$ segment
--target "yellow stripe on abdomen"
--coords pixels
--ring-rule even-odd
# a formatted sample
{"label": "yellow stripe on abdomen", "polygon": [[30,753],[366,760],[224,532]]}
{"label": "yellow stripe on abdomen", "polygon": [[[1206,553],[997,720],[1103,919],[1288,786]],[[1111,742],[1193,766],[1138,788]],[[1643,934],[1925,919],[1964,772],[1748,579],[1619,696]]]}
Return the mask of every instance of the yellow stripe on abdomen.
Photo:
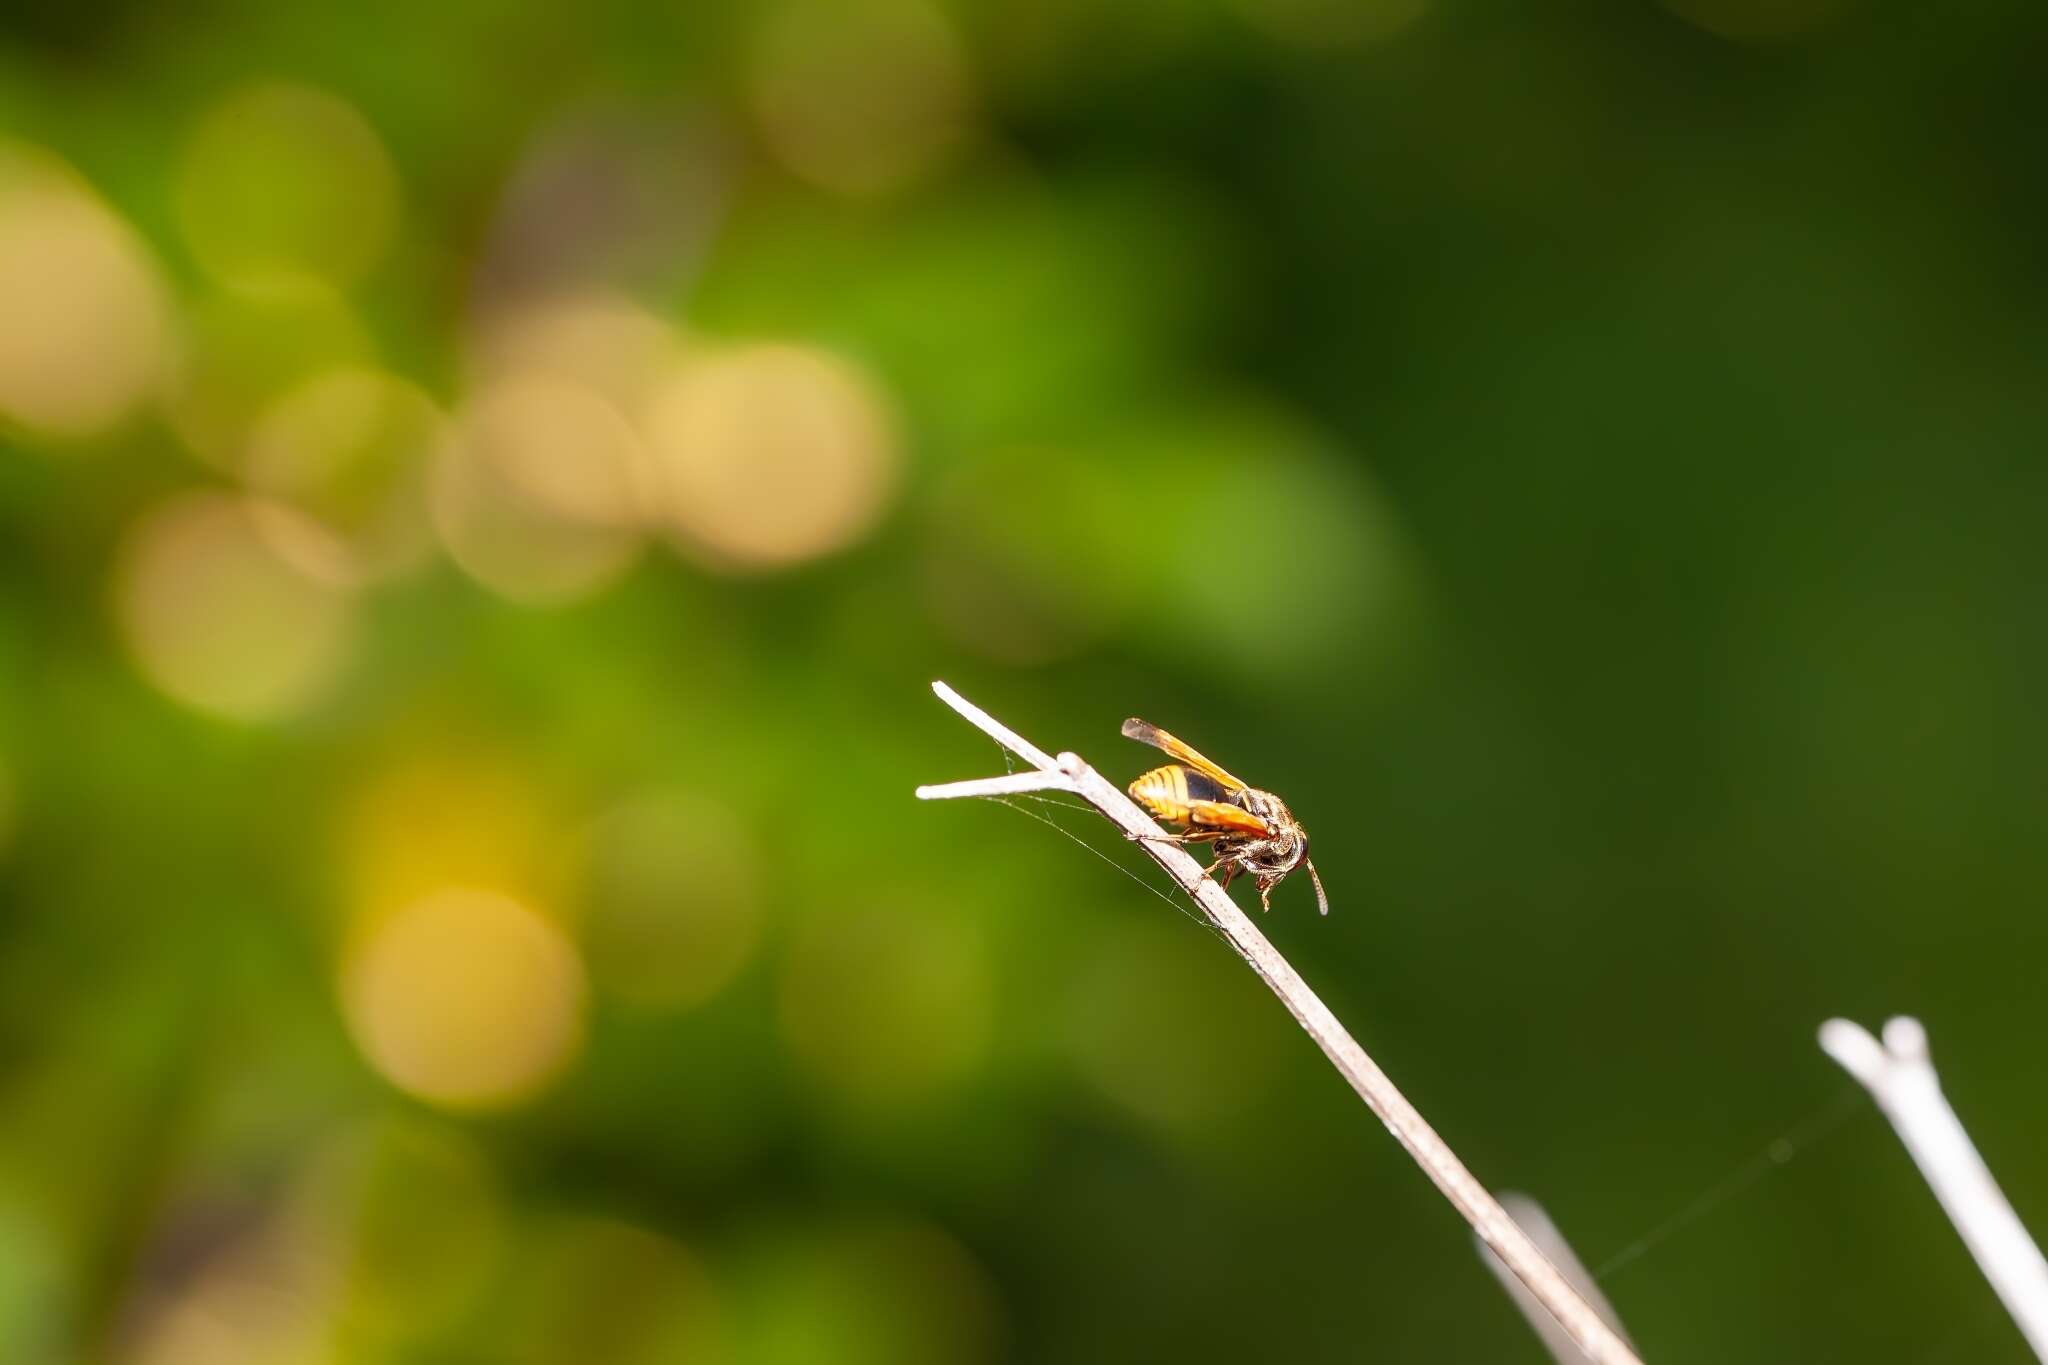
{"label": "yellow stripe on abdomen", "polygon": [[1186,769],[1177,764],[1168,764],[1144,773],[1130,783],[1128,790],[1131,797],[1157,818],[1185,822],[1189,800]]}

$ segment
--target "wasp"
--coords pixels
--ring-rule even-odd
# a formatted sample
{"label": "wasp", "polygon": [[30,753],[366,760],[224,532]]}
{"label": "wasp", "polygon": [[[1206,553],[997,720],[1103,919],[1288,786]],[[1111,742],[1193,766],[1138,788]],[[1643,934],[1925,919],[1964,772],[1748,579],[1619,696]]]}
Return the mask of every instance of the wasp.
{"label": "wasp", "polygon": [[1164,838],[1178,844],[1213,842],[1218,858],[1204,872],[1210,876],[1223,867],[1225,889],[1240,871],[1255,877],[1263,910],[1270,910],[1269,890],[1297,867],[1307,866],[1322,915],[1329,909],[1323,886],[1308,852],[1308,835],[1277,796],[1249,786],[1176,737],[1138,718],[1124,721],[1122,735],[1160,749],[1178,760],[1143,773],[1128,786],[1129,795],[1158,819],[1184,826],[1184,831]]}

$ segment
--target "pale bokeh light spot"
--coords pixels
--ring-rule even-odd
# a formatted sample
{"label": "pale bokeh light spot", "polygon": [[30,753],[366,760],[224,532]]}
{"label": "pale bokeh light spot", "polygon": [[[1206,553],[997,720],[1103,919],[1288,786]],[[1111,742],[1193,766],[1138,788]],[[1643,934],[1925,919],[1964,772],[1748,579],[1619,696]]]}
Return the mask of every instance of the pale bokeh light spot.
{"label": "pale bokeh light spot", "polygon": [[632,302],[606,293],[577,293],[555,298],[490,317],[471,345],[473,376],[485,383],[526,376],[543,376],[582,385],[604,398],[621,414],[632,416],[644,407],[660,378],[684,357],[685,340],[671,324]]}
{"label": "pale bokeh light spot", "polygon": [[365,276],[383,256],[395,232],[400,212],[400,181],[386,149],[361,113],[327,91],[268,81],[236,91],[203,115],[185,148],[174,187],[176,215],[194,256],[217,279],[247,283],[308,275],[345,285]]}
{"label": "pale bokeh light spot", "polygon": [[756,39],[752,91],[754,110],[770,146],[792,171],[819,186],[844,193],[870,194],[896,187],[937,166],[964,142],[972,101],[968,60],[947,16],[927,0],[783,0],[768,12]]}
{"label": "pale bokeh light spot", "polygon": [[258,419],[283,392],[321,372],[367,362],[373,350],[366,334],[344,300],[332,288],[308,279],[252,288],[227,289],[206,298],[192,310],[185,343],[166,394],[167,418],[185,446],[205,463],[225,471],[240,472],[249,436]]}
{"label": "pale bokeh light spot", "polygon": [[249,483],[268,496],[256,505],[258,523],[280,553],[307,572],[334,582],[350,584],[389,577],[420,565],[431,550],[432,538],[425,493],[429,472],[448,440],[448,425],[440,411],[418,387],[371,369],[344,369],[317,376],[279,399],[263,416],[251,438],[247,469]]}
{"label": "pale bokeh light spot", "polygon": [[465,1110],[514,1105],[540,1091],[566,1067],[581,1047],[585,988],[581,961],[557,925],[517,901],[494,892],[454,887],[371,923],[348,954],[341,976],[341,994],[351,1031],[371,1066],[399,1088],[434,1103]]}
{"label": "pale bokeh light spot", "polygon": [[283,719],[309,706],[337,677],[357,637],[356,607],[350,594],[306,575],[278,556],[260,534],[246,505],[231,496],[192,493],[172,499],[145,515],[126,535],[113,572],[114,607],[122,635],[144,676],[168,695],[199,709],[250,722]]}
{"label": "pale bokeh light spot", "polygon": [[837,1095],[862,1107],[887,1107],[916,1100],[972,1072],[982,1062],[989,1039],[992,974],[983,943],[965,921],[895,905],[817,914],[800,927],[789,946],[780,984],[780,1015],[785,1039],[798,1060]]}
{"label": "pale bokeh light spot", "polygon": [[1408,31],[1428,10],[1432,0],[1234,0],[1237,9],[1252,23],[1281,40],[1309,48],[1386,41]]}
{"label": "pale bokeh light spot", "polygon": [[648,498],[647,456],[634,429],[596,389],[565,379],[529,373],[495,383],[479,394],[463,415],[460,436],[436,470],[432,490],[434,519],[449,553],[470,576],[509,599],[536,604],[558,604],[581,598],[609,584],[628,567],[639,551],[640,535],[632,524]]}
{"label": "pale bokeh light spot", "polygon": [[703,797],[675,792],[640,798],[607,814],[592,827],[585,840],[582,936],[591,971],[598,984],[634,1004],[651,1008],[680,1008],[700,1004],[722,991],[752,955],[760,935],[762,915],[758,882],[763,855],[731,811]]}
{"label": "pale bokeh light spot", "polygon": [[1800,39],[1826,26],[1847,11],[1852,0],[1660,0],[1668,11],[1708,33],[1738,42],[1766,44]]}
{"label": "pale bokeh light spot", "polygon": [[0,139],[0,418],[57,437],[82,438],[114,426],[160,385],[172,356],[171,330],[164,290],[154,260],[136,235],[67,166],[41,151]]}
{"label": "pale bokeh light spot", "polygon": [[648,409],[646,432],[666,487],[670,517],[690,545],[725,567],[762,569],[793,565],[847,547],[869,532],[885,510],[897,481],[900,459],[897,434],[882,397],[862,371],[823,351],[787,345],[760,345],[735,350],[679,368]]}

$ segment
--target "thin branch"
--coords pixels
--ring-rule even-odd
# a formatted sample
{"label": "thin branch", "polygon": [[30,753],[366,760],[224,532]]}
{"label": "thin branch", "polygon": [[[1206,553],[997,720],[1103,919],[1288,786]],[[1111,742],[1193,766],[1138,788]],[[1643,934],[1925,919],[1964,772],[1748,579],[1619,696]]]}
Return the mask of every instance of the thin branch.
{"label": "thin branch", "polygon": [[[1514,1192],[1503,1192],[1499,1202],[1573,1286],[1626,1341],[1627,1334],[1613,1308],[1550,1216],[1534,1198]],[[1484,1263],[1500,1282],[1558,1365],[1584,1365],[1587,1356],[1490,1248],[1482,1242],[1476,1242]]]}
{"label": "thin branch", "polygon": [[1033,770],[996,777],[944,784],[921,786],[916,790],[917,797],[923,800],[1002,796],[1050,790],[1073,791],[1072,784],[1063,773]]}
{"label": "thin branch", "polygon": [[2048,1263],[2003,1194],[1942,1091],[1930,1056],[1925,1028],[1915,1019],[1897,1016],[1885,1023],[1881,1042],[1858,1024],[1838,1018],[1827,1021],[1819,1032],[1820,1047],[1868,1089],[1887,1117],[1981,1268],[2039,1359],[2048,1363]]}
{"label": "thin branch", "polygon": [[[934,692],[964,718],[1045,773],[1063,776],[1078,794],[1131,838],[1175,880],[1284,1004],[1347,1081],[1476,1232],[1595,1365],[1642,1365],[1635,1354],[1505,1212],[1264,936],[1190,855],[1174,844],[1161,842],[1166,833],[1118,788],[1070,752],[1053,759],[942,683],[933,683]],[[921,797],[959,794],[957,786],[920,789]]]}
{"label": "thin branch", "polygon": [[932,688],[935,694],[950,707],[1012,752],[1025,759],[1038,769],[1049,772],[1059,771],[1059,764],[1051,757],[965,698],[943,681],[933,681]]}

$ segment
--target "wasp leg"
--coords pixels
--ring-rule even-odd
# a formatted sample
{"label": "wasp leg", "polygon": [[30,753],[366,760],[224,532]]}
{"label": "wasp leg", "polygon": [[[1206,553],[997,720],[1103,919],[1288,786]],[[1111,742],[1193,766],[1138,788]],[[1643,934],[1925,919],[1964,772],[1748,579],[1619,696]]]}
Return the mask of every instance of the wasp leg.
{"label": "wasp leg", "polygon": [[1241,870],[1238,864],[1226,858],[1219,858],[1218,862],[1212,865],[1208,872],[1213,873],[1216,866],[1225,866],[1224,876],[1221,884],[1223,889],[1227,890],[1234,878]]}
{"label": "wasp leg", "polygon": [[1262,912],[1270,912],[1270,891],[1276,879],[1259,878],[1258,887],[1261,903]]}
{"label": "wasp leg", "polygon": [[1180,845],[1210,841],[1223,836],[1223,831],[1197,829],[1175,834],[1167,834],[1155,836],[1126,834],[1127,839],[1134,841],[1166,843]]}

